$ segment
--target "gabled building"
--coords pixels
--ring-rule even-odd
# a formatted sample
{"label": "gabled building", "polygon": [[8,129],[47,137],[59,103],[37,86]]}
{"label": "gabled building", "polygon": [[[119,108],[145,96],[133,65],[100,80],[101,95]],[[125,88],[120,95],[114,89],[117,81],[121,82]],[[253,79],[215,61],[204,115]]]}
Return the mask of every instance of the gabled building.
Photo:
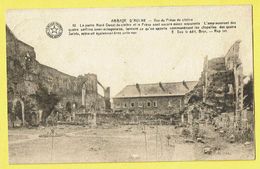
{"label": "gabled building", "polygon": [[119,92],[113,99],[113,108],[115,112],[122,112],[152,114],[172,114],[177,113],[183,108],[184,104],[184,95],[193,89],[197,83],[197,81],[184,81],[182,82],[162,83],[142,84],[128,85]]}

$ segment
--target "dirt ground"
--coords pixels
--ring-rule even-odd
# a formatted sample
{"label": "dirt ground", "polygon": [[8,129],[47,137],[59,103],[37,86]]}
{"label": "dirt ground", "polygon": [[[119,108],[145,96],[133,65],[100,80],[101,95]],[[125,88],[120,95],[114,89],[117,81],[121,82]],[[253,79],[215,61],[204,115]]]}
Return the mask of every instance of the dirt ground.
{"label": "dirt ground", "polygon": [[[185,143],[187,139],[180,135],[182,128],[176,128],[173,126],[160,126],[146,125],[144,131],[144,126],[134,125],[110,126],[99,126],[96,128],[92,128],[80,126],[70,126],[60,125],[53,128],[58,133],[57,137],[38,137],[49,133],[52,127],[42,127],[31,129],[22,128],[18,129],[9,129],[9,163],[14,164],[43,163],[69,163],[92,162],[121,162],[144,161],[167,161],[200,160],[251,160],[255,158],[253,142],[247,145],[239,143],[228,143],[215,132],[209,128],[207,132],[208,137],[205,143]],[[203,149],[208,146],[212,147],[217,146],[220,148],[210,154],[204,154]]]}

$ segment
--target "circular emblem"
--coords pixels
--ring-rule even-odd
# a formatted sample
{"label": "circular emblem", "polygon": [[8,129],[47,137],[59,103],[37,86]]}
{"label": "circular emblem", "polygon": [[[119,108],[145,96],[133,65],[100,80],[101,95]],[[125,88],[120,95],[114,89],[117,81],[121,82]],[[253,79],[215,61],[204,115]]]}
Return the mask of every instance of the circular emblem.
{"label": "circular emblem", "polygon": [[63,29],[60,23],[56,22],[53,22],[49,23],[46,27],[46,34],[51,38],[57,38],[61,36],[63,32]]}

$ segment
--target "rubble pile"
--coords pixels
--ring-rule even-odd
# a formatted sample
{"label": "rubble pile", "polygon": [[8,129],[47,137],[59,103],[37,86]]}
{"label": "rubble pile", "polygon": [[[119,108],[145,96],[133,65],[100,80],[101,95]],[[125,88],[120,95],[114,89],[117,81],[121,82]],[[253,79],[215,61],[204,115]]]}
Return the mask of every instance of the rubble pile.
{"label": "rubble pile", "polygon": [[[225,56],[211,59],[209,60],[205,57],[203,70],[200,79],[194,89],[185,95],[185,107],[181,110],[182,118],[182,123],[187,123],[193,131],[196,123],[212,124],[215,130],[219,135],[221,137],[225,138],[229,143],[240,142],[253,141],[253,123],[248,117],[249,114],[243,105],[243,88],[244,84],[243,79],[244,78],[242,64],[239,58],[239,45],[240,41],[236,41],[231,47]],[[197,139],[196,135],[193,139]]]}
{"label": "rubble pile", "polygon": [[233,88],[234,80],[234,76],[232,71],[226,69],[224,65],[225,61],[224,56],[219,58],[215,58],[206,62],[208,62],[207,68],[204,68],[198,83],[192,91],[188,93],[185,97],[187,102],[186,106],[186,110],[188,110],[190,106],[197,105],[202,109],[209,109],[212,111],[220,113],[228,111],[234,111],[234,95]]}

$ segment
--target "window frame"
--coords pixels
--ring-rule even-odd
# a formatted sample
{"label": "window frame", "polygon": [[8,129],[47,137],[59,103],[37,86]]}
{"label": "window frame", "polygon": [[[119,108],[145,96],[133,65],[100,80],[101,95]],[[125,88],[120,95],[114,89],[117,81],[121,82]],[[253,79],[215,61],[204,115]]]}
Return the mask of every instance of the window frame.
{"label": "window frame", "polygon": [[131,108],[134,108],[135,106],[135,102],[131,102],[130,105]]}
{"label": "window frame", "polygon": [[158,107],[158,103],[156,99],[154,102],[153,100],[153,107]]}
{"label": "window frame", "polygon": [[152,108],[151,101],[147,101],[147,102],[146,106],[150,108],[151,106]]}
{"label": "window frame", "polygon": [[127,102],[124,102],[123,104],[123,108],[128,108],[128,106]]}

